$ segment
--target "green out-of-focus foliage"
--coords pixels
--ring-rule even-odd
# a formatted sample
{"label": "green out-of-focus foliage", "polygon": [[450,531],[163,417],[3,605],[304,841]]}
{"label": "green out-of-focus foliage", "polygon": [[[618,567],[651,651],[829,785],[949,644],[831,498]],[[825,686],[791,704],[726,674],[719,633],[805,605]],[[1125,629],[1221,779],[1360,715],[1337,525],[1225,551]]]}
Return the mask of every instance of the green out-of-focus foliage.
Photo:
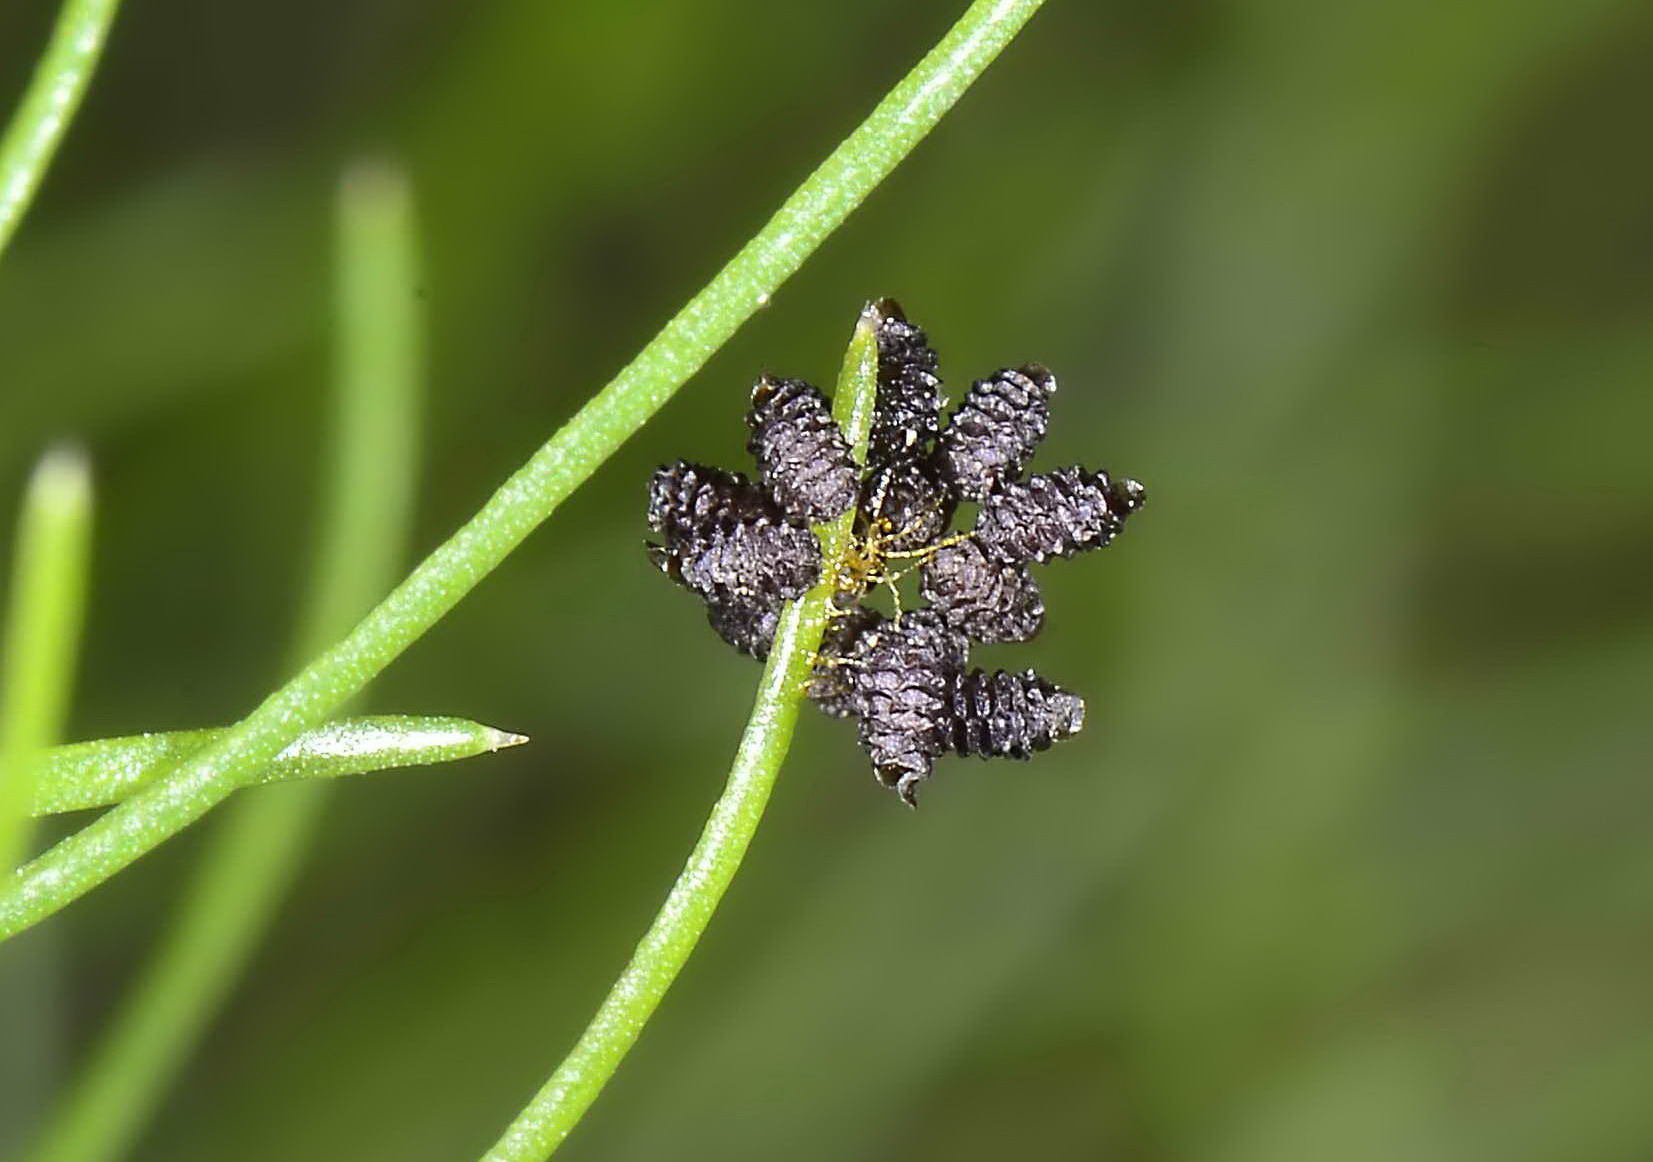
{"label": "green out-of-focus foliage", "polygon": [[[676,455],[737,463],[747,385],[760,369],[830,381],[860,302],[893,293],[933,335],[954,393],[997,366],[1039,359],[1062,378],[1043,465],[1082,461],[1142,478],[1151,504],[1112,549],[1045,573],[1047,631],[1014,657],[1089,697],[1087,731],[1025,767],[946,760],[916,815],[875,785],[845,725],[807,715],[744,873],[672,996],[564,1155],[592,1159],[1207,1159],[1213,1162],[1635,1162],[1653,1155],[1653,713],[1653,150],[1653,10],[1629,0],[1062,0],[1050,4],[932,137],[712,364],[486,583],[378,682],[363,712],[460,713],[534,737],[462,779],[440,769],[339,785],[306,873],[259,960],[132,1159],[435,1162],[480,1154],[577,1034],[666,891],[727,769],[758,675],[643,558],[642,481]],[[42,446],[73,434],[98,465],[96,561],[71,738],[233,721],[282,679],[321,492],[329,378],[330,201],[339,165],[366,150],[404,159],[420,196],[430,380],[416,547],[433,547],[660,326],[960,12],[962,3],[595,0],[227,5],[127,6],[89,96],[0,271],[0,528]],[[188,834],[0,952],[0,1158],[26,1139],[154,943],[202,840]],[[0,9],[0,101],[16,100],[54,9],[28,0]]]}

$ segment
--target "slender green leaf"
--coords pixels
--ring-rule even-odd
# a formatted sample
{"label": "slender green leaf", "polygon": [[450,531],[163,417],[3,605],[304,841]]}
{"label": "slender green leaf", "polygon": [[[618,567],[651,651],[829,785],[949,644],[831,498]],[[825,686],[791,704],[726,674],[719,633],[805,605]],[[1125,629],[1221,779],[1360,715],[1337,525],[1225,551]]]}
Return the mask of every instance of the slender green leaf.
{"label": "slender green leaf", "polygon": [[46,51],[41,58],[21,104],[0,141],[0,253],[6,247],[28,207],[88,87],[118,5],[118,0],[65,0]]}
{"label": "slender green leaf", "polygon": [[55,449],[42,458],[27,487],[18,528],[0,678],[0,869],[14,868],[26,846],[36,758],[60,735],[66,716],[82,619],[89,550],[92,491],[88,462],[79,450]]}
{"label": "slender green leaf", "polygon": [[[522,736],[460,718],[429,716],[374,716],[337,721],[301,736],[251,779],[249,785],[312,779],[325,779],[439,763],[488,753],[528,741]],[[36,817],[111,805],[131,796],[185,759],[222,737],[225,727],[93,740],[50,748],[35,764],[32,812]]]}
{"label": "slender green leaf", "polygon": [[[728,782],[683,870],[654,921],[578,1043],[531,1102],[484,1157],[484,1162],[534,1162],[549,1157],[573,1129],[623,1060],[699,940],[745,855],[789,746],[840,575],[852,542],[853,509],[817,530],[823,546],[822,580],[812,591],[785,609]],[[870,308],[862,316],[848,350],[834,401],[834,414],[852,444],[857,462],[864,462],[877,380],[877,349],[874,316]]]}

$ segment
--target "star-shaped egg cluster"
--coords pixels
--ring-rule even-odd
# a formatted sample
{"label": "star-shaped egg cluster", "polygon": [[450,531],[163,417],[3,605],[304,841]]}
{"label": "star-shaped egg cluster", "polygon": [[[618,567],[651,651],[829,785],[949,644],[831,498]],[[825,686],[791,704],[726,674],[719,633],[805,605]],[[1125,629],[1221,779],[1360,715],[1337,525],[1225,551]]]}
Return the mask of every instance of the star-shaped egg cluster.
{"label": "star-shaped egg cluster", "polygon": [[[1023,469],[1047,431],[1056,379],[1035,363],[976,381],[942,427],[943,396],[935,352],[892,299],[870,307],[877,330],[878,382],[865,468],[857,466],[821,392],[804,381],[763,376],[753,388],[748,446],[758,466],[757,478],[683,461],[658,469],[650,481],[648,519],[660,542],[647,545],[654,564],[705,602],[711,625],[727,642],[756,659],[766,658],[784,602],[801,596],[821,579],[821,550],[812,527],[855,510],[853,546],[834,582],[834,615],[820,649],[809,695],[825,713],[857,720],[859,741],[879,778],[910,804],[941,754],[1025,758],[1082,728],[1085,702],[1029,670],[987,672],[967,666],[971,645],[1030,640],[1044,624],[1045,606],[1030,565],[1102,547],[1119,534],[1146,494],[1138,482],[1074,466],[1024,477]],[[916,566],[924,608],[902,609],[893,580]],[[865,605],[868,593],[885,584],[897,595],[894,617]],[[968,532],[949,531],[960,502],[977,504],[976,522]]]}

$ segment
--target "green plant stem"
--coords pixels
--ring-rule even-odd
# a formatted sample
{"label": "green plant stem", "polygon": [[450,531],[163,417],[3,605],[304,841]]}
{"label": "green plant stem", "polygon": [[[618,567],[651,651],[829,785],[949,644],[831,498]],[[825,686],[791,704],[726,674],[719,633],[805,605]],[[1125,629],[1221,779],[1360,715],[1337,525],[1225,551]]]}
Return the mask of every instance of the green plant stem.
{"label": "green plant stem", "polygon": [[[550,1156],[565,1139],[617,1069],[698,942],[740,864],[760,820],[788,748],[851,539],[854,510],[817,529],[824,551],[821,583],[784,611],[728,781],[689,859],[643,939],[574,1048],[486,1156],[482,1162],[537,1162]],[[863,462],[876,391],[877,351],[874,319],[869,308],[854,331],[834,399],[834,415],[851,442],[857,462]]]}
{"label": "green plant stem", "polygon": [[92,490],[88,463],[80,451],[61,447],[46,453],[33,473],[26,488],[17,530],[0,677],[0,870],[15,868],[27,846],[36,761],[61,733],[66,716],[82,620],[89,552]]}
{"label": "green plant stem", "polygon": [[[331,779],[386,770],[428,765],[481,755],[528,741],[525,737],[461,718],[434,716],[373,716],[336,721],[302,735],[255,775],[249,785],[315,779]],[[225,727],[93,740],[50,748],[35,764],[32,813],[35,817],[108,806],[128,798],[185,759],[222,737]]]}
{"label": "green plant stem", "polygon": [[0,254],[4,251],[34,196],[57,148],[88,87],[118,5],[118,0],[65,0],[47,48],[39,62],[24,97],[0,141]]}
{"label": "green plant stem", "polygon": [[342,175],[336,203],[336,348],[332,480],[318,540],[315,591],[301,617],[294,643],[299,659],[321,650],[350,629],[396,576],[406,557],[417,483],[423,353],[417,223],[412,190],[405,174],[387,161],[360,161]]}
{"label": "green plant stem", "polygon": [[[338,321],[333,463],[310,593],[294,643],[301,659],[345,631],[392,580],[405,548],[416,479],[420,362],[416,241],[412,199],[405,177],[386,163],[362,163],[345,173],[338,194],[336,306]],[[313,780],[235,802],[214,834],[166,932],[38,1146],[36,1162],[101,1162],[119,1157],[131,1146],[245,967],[296,877],[331,788]],[[263,763],[240,774],[241,781],[264,781],[271,767]]]}
{"label": "green plant stem", "polygon": [[766,226],[630,363],[494,494],[477,514],[429,556],[346,637],[265,701],[216,745],[24,867],[0,894],[0,939],[12,936],[85,893],[211,809],[242,780],[305,730],[320,724],[441,618],[497,566],[675,392],[775,291],[940,119],[1037,10],[1044,0],[977,0],[943,38],[783,205]]}

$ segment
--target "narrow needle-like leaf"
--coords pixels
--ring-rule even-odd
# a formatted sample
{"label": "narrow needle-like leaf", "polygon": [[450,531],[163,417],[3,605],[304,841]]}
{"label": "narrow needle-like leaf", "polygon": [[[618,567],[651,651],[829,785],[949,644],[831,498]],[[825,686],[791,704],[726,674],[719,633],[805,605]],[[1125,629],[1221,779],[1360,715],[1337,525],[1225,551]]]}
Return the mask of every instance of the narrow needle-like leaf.
{"label": "narrow needle-like leaf", "polygon": [[15,934],[79,897],[204,814],[301,733],[324,722],[480,583],[635,431],[642,426],[775,291],[938,122],[1042,4],[1043,0],[976,0],[948,33],[799,188],[745,248],[605,387],[491,497],[479,512],[431,554],[344,639],[320,656],[214,745],[20,870],[0,894],[0,940]]}
{"label": "narrow needle-like leaf", "polygon": [[[251,779],[249,785],[301,780],[324,779],[439,763],[480,755],[526,742],[526,737],[460,718],[426,716],[374,716],[337,721],[301,736]],[[75,743],[51,748],[35,764],[32,815],[39,816],[107,806],[126,799],[194,753],[220,739],[226,728],[153,733]]]}
{"label": "narrow needle-like leaf", "polygon": [[0,875],[16,867],[26,846],[36,759],[60,735],[66,716],[80,634],[89,551],[92,492],[89,465],[80,451],[61,447],[45,454],[29,480],[18,525],[0,670]]}
{"label": "narrow needle-like leaf", "polygon": [[4,251],[28,207],[89,84],[118,5],[118,0],[65,0],[46,51],[40,59],[25,95],[0,141],[0,254]]}
{"label": "narrow needle-like leaf", "polygon": [[[808,594],[785,608],[753,709],[725,788],[692,854],[656,918],[578,1043],[544,1086],[484,1158],[484,1162],[541,1162],[560,1145],[617,1069],[697,943],[740,864],[760,820],[789,745],[826,622],[835,584],[851,540],[854,509],[817,530],[823,545],[822,581]],[[863,463],[876,387],[877,351],[873,315],[864,313],[850,345],[834,402],[834,414],[852,444],[856,460]]]}

